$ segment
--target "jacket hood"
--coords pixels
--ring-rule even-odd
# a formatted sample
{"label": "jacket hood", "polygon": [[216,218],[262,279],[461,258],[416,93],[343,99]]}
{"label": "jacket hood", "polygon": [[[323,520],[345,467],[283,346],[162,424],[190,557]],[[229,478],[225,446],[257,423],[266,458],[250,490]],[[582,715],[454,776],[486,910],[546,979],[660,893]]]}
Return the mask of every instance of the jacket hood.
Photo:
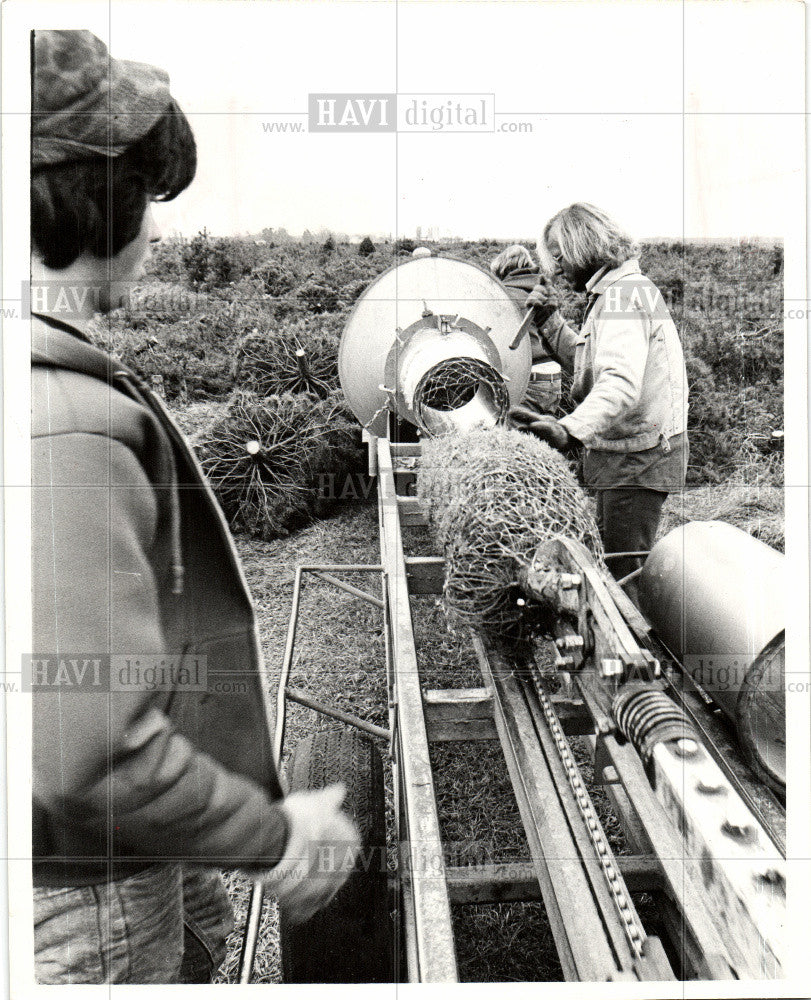
{"label": "jacket hood", "polygon": [[519,288],[523,290],[531,291],[539,282],[540,272],[538,268],[532,268],[518,269],[509,273],[502,279],[502,283],[507,287]]}
{"label": "jacket hood", "polygon": [[[167,420],[165,411],[153,394],[136,373],[91,343],[82,330],[60,320],[36,314],[32,315],[32,365],[73,371],[96,379],[135,400],[150,411],[164,428]],[[174,452],[171,471],[173,488],[168,492],[171,500],[172,574],[172,589],[175,594],[183,593],[184,569],[180,537],[180,511],[177,489],[178,478]]]}
{"label": "jacket hood", "polygon": [[42,365],[61,368],[85,374],[109,383],[118,373],[138,379],[135,373],[92,344],[80,328],[54,318],[32,314],[32,365]]}

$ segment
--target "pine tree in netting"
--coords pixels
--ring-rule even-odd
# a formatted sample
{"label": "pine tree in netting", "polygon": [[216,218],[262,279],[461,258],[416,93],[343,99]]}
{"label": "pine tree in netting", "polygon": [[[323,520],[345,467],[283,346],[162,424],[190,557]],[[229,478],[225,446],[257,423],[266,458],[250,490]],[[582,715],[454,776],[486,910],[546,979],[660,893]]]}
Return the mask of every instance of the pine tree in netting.
{"label": "pine tree in netting", "polygon": [[145,329],[133,329],[128,326],[116,327],[109,321],[91,323],[88,333],[95,344],[130,367],[155,391],[168,401],[173,402],[220,398],[231,390],[233,384],[230,358],[220,346],[189,335],[189,326],[181,322],[153,325],[157,332],[151,334]]}
{"label": "pine tree in netting", "polygon": [[338,388],[338,356],[339,338],[329,331],[301,329],[287,329],[284,333],[262,333],[257,330],[244,337],[238,346],[234,369],[234,380],[243,389],[262,395],[309,392],[324,399]]}
{"label": "pine tree in netting", "polygon": [[526,624],[544,624],[544,617],[526,603],[518,587],[519,572],[529,566],[538,546],[559,534],[579,540],[602,564],[602,545],[591,507],[565,458],[555,449],[525,433],[498,428],[464,434],[452,434],[424,441],[417,483],[419,497],[426,508],[436,541],[444,552],[446,568],[444,604],[451,621],[501,635],[513,635]]}
{"label": "pine tree in netting", "polygon": [[202,466],[232,527],[267,540],[278,537],[324,513],[330,505],[330,496],[323,491],[326,474],[359,469],[361,461],[360,442],[356,427],[346,416],[343,401],[337,394],[323,401],[309,395],[284,394],[261,398],[241,390],[233,395],[223,417],[206,430],[197,447]]}

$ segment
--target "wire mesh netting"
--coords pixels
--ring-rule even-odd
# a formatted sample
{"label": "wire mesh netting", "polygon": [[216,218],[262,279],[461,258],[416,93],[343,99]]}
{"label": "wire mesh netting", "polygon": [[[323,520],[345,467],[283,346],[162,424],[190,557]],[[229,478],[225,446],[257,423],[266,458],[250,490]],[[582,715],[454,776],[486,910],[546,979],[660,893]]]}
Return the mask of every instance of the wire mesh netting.
{"label": "wire mesh netting", "polygon": [[418,495],[427,509],[434,534],[446,558],[444,604],[451,621],[499,634],[513,634],[531,621],[517,582],[520,569],[529,565],[539,545],[560,534],[580,541],[601,561],[602,545],[592,510],[565,457],[536,438],[516,431],[496,428],[463,434],[451,434],[424,442],[418,480]]}
{"label": "wire mesh netting", "polygon": [[478,398],[483,416],[490,416],[494,424],[504,418],[509,406],[508,393],[503,379],[496,369],[486,362],[474,358],[459,357],[445,360],[432,367],[420,380],[414,394],[414,411],[420,426],[431,430],[430,411],[448,414],[461,409]]}
{"label": "wire mesh netting", "polygon": [[273,335],[257,332],[244,337],[238,348],[234,374],[241,388],[263,395],[311,392],[323,399],[338,389],[338,340],[333,334],[309,332],[301,337],[291,333]]}
{"label": "wire mesh netting", "polygon": [[361,468],[362,457],[356,427],[347,419],[342,399],[336,394],[323,401],[309,395],[282,394],[263,398],[247,392],[234,393],[225,415],[206,431],[198,446],[202,465],[232,526],[266,539],[275,538],[319,515],[329,504],[330,496],[324,491],[324,483],[337,473],[349,474]]}

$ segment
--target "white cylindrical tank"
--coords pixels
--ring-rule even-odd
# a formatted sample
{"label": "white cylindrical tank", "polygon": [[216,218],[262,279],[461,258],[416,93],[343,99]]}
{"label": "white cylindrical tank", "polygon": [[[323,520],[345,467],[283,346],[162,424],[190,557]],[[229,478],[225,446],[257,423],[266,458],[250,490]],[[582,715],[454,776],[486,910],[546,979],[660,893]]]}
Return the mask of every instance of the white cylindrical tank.
{"label": "white cylindrical tank", "polygon": [[783,555],[740,529],[719,521],[695,521],[679,526],[657,542],[646,561],[638,585],[640,608],[665,644],[730,719],[754,768],[774,786],[785,786],[785,699],[784,688],[785,570]]}

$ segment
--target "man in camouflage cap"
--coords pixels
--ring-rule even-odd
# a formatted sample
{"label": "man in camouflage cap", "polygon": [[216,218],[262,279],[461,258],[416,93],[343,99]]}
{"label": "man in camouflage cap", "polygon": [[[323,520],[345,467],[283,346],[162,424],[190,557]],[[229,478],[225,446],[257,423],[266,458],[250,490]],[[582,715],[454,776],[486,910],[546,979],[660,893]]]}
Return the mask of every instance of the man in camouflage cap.
{"label": "man in camouflage cap", "polygon": [[[91,342],[87,325],[95,309],[113,309],[141,275],[155,231],[150,202],[173,198],[187,187],[196,172],[196,146],[188,122],[170,95],[167,74],[155,67],[112,59],[103,43],[87,31],[36,31],[34,40],[31,202],[32,237],[32,458],[32,569],[33,649],[40,666],[33,688],[33,863],[36,978],[43,983],[161,983],[209,981],[224,957],[233,917],[217,868],[240,868],[264,879],[291,920],[306,920],[341,887],[347,872],[314,870],[320,847],[352,853],[358,840],[354,825],[340,810],[342,786],[283,796],[269,736],[254,608],[227,525],[191,450],[162,403],[133,372]],[[69,656],[100,664],[67,691],[50,666]],[[164,670],[160,684],[124,677],[127,662]],[[203,667],[208,683],[187,684]],[[66,300],[78,303],[71,313],[60,307]]]}
{"label": "man in camouflage cap", "polygon": [[168,74],[160,68],[138,62],[113,59],[102,41],[90,32],[83,30],[35,31],[32,101],[32,170],[94,156],[117,157],[149,131],[174,103],[170,93]]}

